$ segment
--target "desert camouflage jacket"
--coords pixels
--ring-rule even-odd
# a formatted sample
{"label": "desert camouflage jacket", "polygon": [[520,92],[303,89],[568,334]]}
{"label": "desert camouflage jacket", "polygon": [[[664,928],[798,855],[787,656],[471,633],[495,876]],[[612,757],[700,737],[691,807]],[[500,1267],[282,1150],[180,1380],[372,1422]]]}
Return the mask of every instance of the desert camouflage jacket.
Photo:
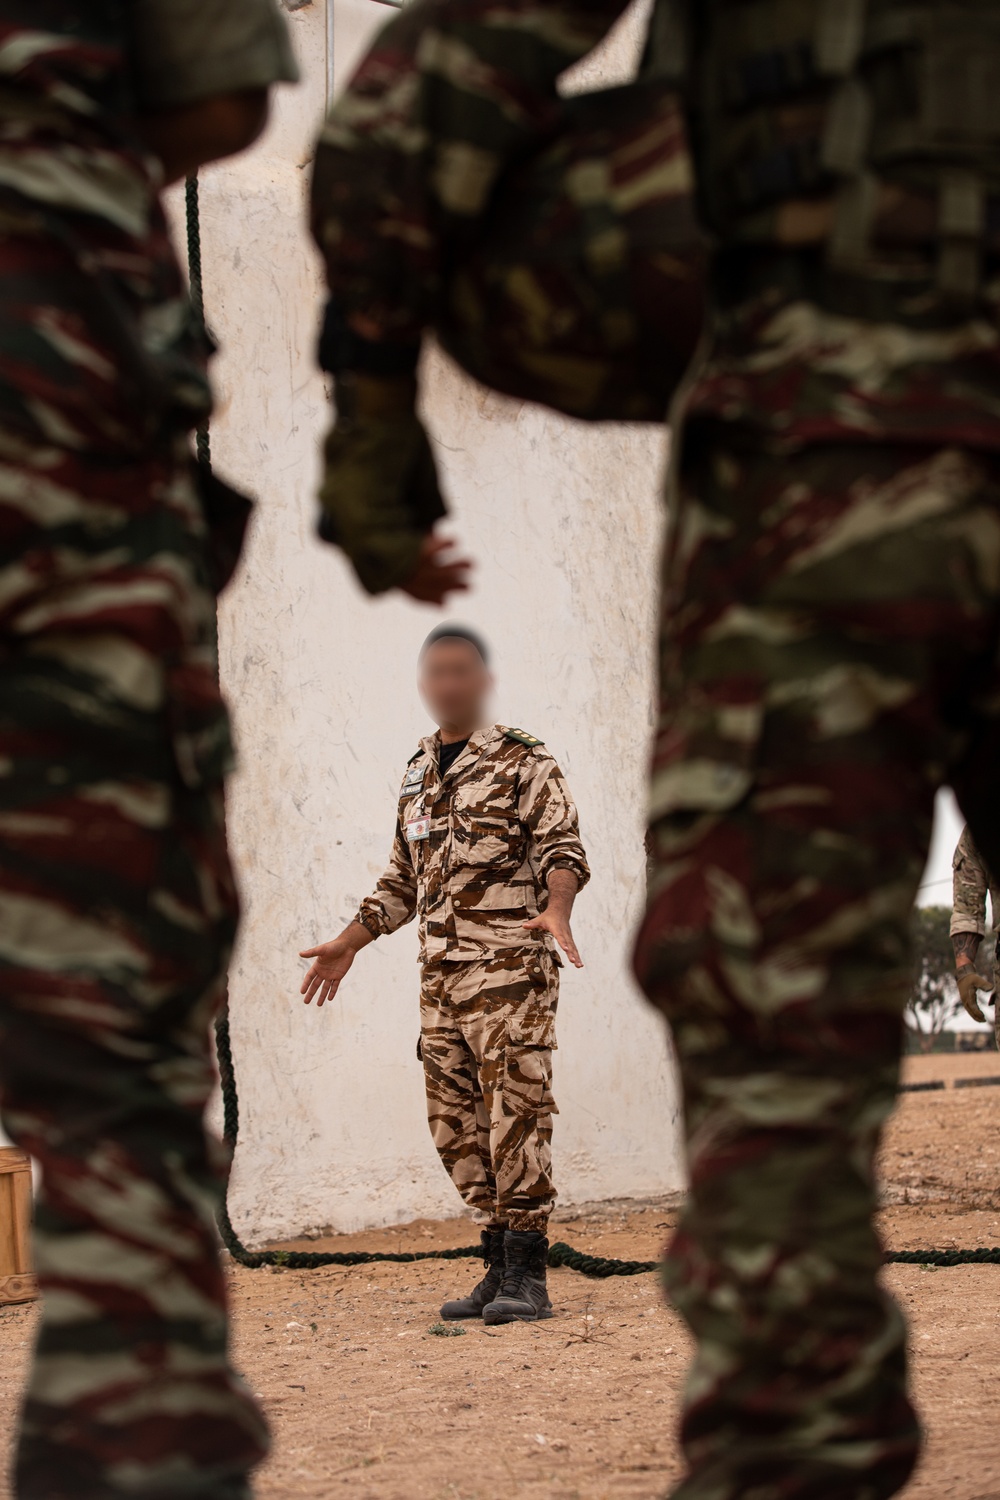
{"label": "desert camouflage jacket", "polygon": [[982,937],[986,930],[986,899],[988,893],[992,903],[994,925],[1000,918],[1000,888],[990,876],[975,846],[967,824],[963,830],[955,850],[953,860],[953,912],[950,927],[950,935],[972,933]]}
{"label": "desert camouflage jacket", "polygon": [[[418,342],[448,270],[444,249],[474,235],[499,174],[533,141],[543,137],[556,104],[558,75],[596,45],[626,7],[618,0],[418,0],[382,31],[326,122],[318,149],[312,223],[337,305],[377,342]],[[935,292],[933,268],[912,255],[885,258],[866,275],[844,277],[827,271],[823,245],[801,250],[740,243],[730,261],[723,237],[718,245],[715,303],[700,360],[678,413],[741,426],[778,451],[815,443],[887,441],[932,446],[1000,447],[1000,279],[994,276],[973,308],[956,308]],[[686,59],[693,137],[698,142],[697,55]],[[671,8],[671,0],[658,0],[654,29]],[[679,8],[693,13],[695,0],[679,0]]]}
{"label": "desert camouflage jacket", "polygon": [[548,940],[548,934],[525,933],[522,926],[544,907],[548,875],[556,867],[574,871],[582,888],[590,874],[578,827],[578,814],[560,769],[552,756],[535,737],[497,725],[477,732],[442,779],[439,770],[439,735],[427,736],[407,767],[400,793],[396,833],[390,861],[373,894],[363,902],[356,918],[376,937],[393,932],[419,914],[421,960],[478,960]]}

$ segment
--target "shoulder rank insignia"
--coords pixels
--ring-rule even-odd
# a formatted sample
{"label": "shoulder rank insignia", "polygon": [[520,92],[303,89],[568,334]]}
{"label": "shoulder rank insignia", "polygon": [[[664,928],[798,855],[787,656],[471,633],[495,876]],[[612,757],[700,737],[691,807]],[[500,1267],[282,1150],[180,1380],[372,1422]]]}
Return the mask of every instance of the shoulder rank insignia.
{"label": "shoulder rank insignia", "polygon": [[543,744],[542,740],[522,730],[515,728],[505,728],[504,731],[505,736],[530,748],[536,747]]}
{"label": "shoulder rank insignia", "polygon": [[424,752],[423,746],[421,746],[410,758],[407,763],[408,766],[412,765]]}

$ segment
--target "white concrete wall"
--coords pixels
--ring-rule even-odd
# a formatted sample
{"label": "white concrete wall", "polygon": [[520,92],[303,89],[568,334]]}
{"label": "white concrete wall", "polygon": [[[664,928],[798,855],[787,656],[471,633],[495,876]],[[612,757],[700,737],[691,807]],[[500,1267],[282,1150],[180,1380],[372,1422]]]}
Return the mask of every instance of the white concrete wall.
{"label": "white concrete wall", "polygon": [[[246,921],[230,984],[243,1120],[230,1203],[236,1227],[254,1243],[314,1227],[358,1228],[462,1208],[433,1153],[424,1121],[421,1071],[414,1055],[418,1026],[415,932],[407,930],[365,952],[334,1005],[319,1012],[301,1006],[298,949],[337,932],[380,873],[390,844],[399,774],[428,724],[414,689],[415,653],[438,613],[396,600],[371,602],[362,594],[341,558],[313,537],[318,446],[328,409],[312,356],[321,291],[303,216],[310,143],[324,107],[326,16],[317,2],[291,15],[306,82],[283,95],[267,138],[247,159],[203,174],[204,297],[223,350],[214,368],[221,401],[212,444],[219,467],[260,497],[244,570],[223,604],[221,667],[236,721],[242,768],[231,789],[231,832],[244,890]],[[679,1185],[675,1094],[661,1026],[641,1002],[627,972],[628,939],[643,888],[643,775],[650,718],[653,606],[663,434],[650,429],[588,428],[491,396],[439,359],[431,359],[426,400],[459,535],[479,560],[476,590],[459,608],[495,645],[499,718],[542,736],[559,756],[577,797],[595,878],[579,901],[577,929],[588,967],[564,978],[556,1085],[561,1111],[555,1141],[561,1192],[569,1200],[663,1191]],[[337,76],[388,12],[370,0],[335,0]]]}

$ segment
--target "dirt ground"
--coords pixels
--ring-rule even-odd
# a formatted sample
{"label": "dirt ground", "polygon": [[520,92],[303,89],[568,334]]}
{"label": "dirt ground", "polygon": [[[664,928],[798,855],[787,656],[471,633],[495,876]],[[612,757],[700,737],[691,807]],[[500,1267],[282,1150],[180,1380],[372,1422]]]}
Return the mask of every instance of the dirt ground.
{"label": "dirt ground", "polygon": [[[438,1303],[470,1282],[475,1263],[433,1261],[302,1272],[229,1268],[238,1361],[269,1413],[275,1436],[275,1453],[259,1478],[259,1500],[497,1500],[658,1500],[680,1470],[672,1436],[689,1343],[677,1317],[664,1305],[655,1274],[593,1282],[567,1270],[551,1273],[556,1317],[544,1323],[435,1335]],[[1000,1437],[997,1425],[996,1374],[1000,1361],[1000,1266],[933,1269],[889,1267],[886,1279],[910,1317],[916,1392],[929,1435],[924,1461],[905,1495],[911,1500],[1000,1500]],[[945,1079],[947,1090],[904,1095],[882,1155],[883,1233],[889,1248],[1000,1245],[1000,1085],[953,1089],[954,1078],[1000,1076],[1000,1058],[995,1054],[908,1060],[909,1080]],[[601,1256],[656,1258],[676,1220],[676,1202],[592,1204],[560,1212],[557,1237]],[[0,1309],[0,1442],[8,1446],[37,1309]],[[465,1223],[419,1221],[395,1229],[300,1244],[304,1248],[428,1249],[469,1243],[475,1237]]]}

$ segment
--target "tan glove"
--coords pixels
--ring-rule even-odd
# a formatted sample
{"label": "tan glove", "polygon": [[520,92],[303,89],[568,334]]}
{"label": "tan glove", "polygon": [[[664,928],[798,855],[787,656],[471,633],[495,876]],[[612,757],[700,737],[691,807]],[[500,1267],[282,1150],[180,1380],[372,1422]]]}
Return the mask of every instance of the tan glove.
{"label": "tan glove", "polygon": [[958,991],[963,1007],[971,1018],[978,1022],[982,1022],[986,1019],[979,1005],[977,991],[990,991],[992,987],[991,982],[971,966],[965,966],[958,972]]}
{"label": "tan glove", "polygon": [[436,521],[446,514],[429,439],[413,408],[416,388],[412,379],[381,380],[337,376],[337,417],[325,447],[326,467],[319,495],[323,511],[319,535],[345,550],[364,588],[374,595],[404,584],[416,570],[423,546]]}

